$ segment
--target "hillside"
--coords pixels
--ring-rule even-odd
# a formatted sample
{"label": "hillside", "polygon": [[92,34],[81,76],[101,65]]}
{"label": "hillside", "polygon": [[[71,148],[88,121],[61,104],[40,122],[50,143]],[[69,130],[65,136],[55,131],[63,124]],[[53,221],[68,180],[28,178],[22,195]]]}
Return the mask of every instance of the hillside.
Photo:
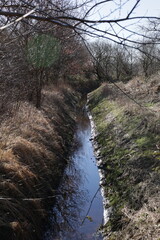
{"label": "hillside", "polygon": [[78,94],[68,87],[63,85],[58,87],[52,86],[43,90],[43,101],[41,109],[37,109],[32,103],[21,101],[13,103],[7,115],[1,115],[0,140],[0,171],[1,175],[0,190],[0,239],[3,240],[19,239],[24,240],[31,240],[42,239],[43,233],[49,217],[47,213],[52,206],[57,195],[57,189],[68,161],[69,151],[72,145],[73,136],[75,124],[75,113],[78,100]]}
{"label": "hillside", "polygon": [[[160,204],[159,200],[160,188],[160,101],[160,75],[152,75],[149,79],[136,78],[126,84],[120,83],[116,84],[125,92],[120,91],[114,84],[104,84],[100,87],[88,95],[88,105],[96,127],[96,135],[93,141],[99,146],[95,150],[99,152],[97,161],[99,168],[103,173],[102,186],[105,192],[105,198],[109,200],[108,204],[104,208],[112,208],[110,219],[103,228],[104,234],[104,239],[111,240],[140,240],[144,239],[149,240],[158,240],[160,235]],[[124,93],[130,95],[135,101],[128,98]]]}

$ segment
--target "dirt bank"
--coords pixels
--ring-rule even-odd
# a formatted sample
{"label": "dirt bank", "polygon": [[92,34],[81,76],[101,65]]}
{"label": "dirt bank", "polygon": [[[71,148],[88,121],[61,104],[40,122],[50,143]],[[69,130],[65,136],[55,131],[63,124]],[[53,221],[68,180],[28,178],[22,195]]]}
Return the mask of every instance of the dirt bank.
{"label": "dirt bank", "polygon": [[127,97],[112,84],[105,84],[88,95],[88,105],[92,115],[96,128],[97,133],[94,140],[98,145],[97,150],[101,152],[98,156],[99,167],[103,173],[104,178],[102,184],[105,191],[105,198],[110,201],[106,207],[111,207],[112,211],[110,219],[105,225],[103,229],[104,233],[104,239],[111,240],[127,240],[131,239],[136,240],[144,239],[149,240],[158,240],[160,235],[160,204],[159,200],[160,186],[160,96],[160,76],[156,75],[146,81],[141,78],[134,79],[127,84],[118,83],[118,85],[126,93],[132,95],[132,97],[138,104]]}
{"label": "dirt bank", "polygon": [[11,108],[10,115],[3,117],[0,129],[0,171],[1,175],[0,192],[0,240],[24,240],[41,239],[44,228],[46,217],[46,210],[51,203],[53,204],[55,196],[57,195],[57,188],[68,160],[69,150],[72,144],[73,132],[74,132],[76,107],[78,100],[77,94],[67,86],[57,87],[53,86],[43,91],[43,103],[41,109],[37,109],[28,102],[15,102]]}

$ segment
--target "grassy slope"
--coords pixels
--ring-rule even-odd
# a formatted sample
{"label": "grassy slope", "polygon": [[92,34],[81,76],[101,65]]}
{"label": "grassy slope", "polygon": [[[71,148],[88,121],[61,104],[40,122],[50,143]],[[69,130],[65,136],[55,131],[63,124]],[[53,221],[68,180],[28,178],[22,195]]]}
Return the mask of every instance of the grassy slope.
{"label": "grassy slope", "polygon": [[0,131],[0,212],[0,240],[21,239],[31,240],[41,239],[42,229],[42,223],[44,226],[44,221],[46,213],[45,208],[52,202],[53,205],[54,198],[46,198],[49,196],[55,196],[57,187],[62,176],[64,168],[68,160],[68,149],[71,147],[74,127],[74,113],[78,98],[73,91],[67,87],[59,89],[51,88],[43,92],[43,103],[40,111],[27,102],[23,102],[13,105],[12,109],[15,114],[10,114],[9,118],[5,117],[1,124]]}
{"label": "grassy slope", "polygon": [[116,88],[112,85],[102,85],[101,87],[89,94],[89,107],[96,125],[96,129],[98,133],[95,139],[100,149],[102,161],[101,168],[105,176],[105,180],[103,184],[106,196],[109,200],[109,204],[113,209],[109,222],[104,227],[105,235],[107,240],[143,239],[152,240],[159,239],[160,233],[160,206],[159,202],[160,182],[160,116],[159,109],[160,105],[159,96],[160,92],[159,77],[155,76],[146,83],[139,79],[134,79],[126,85],[119,84],[125,92],[130,93],[136,100],[142,104],[146,108],[141,108],[127,98]]}

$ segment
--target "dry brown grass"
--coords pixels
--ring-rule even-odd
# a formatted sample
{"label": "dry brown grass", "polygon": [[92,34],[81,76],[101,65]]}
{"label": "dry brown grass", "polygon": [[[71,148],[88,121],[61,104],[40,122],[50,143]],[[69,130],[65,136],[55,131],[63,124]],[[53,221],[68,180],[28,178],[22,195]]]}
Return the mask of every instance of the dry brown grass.
{"label": "dry brown grass", "polygon": [[[102,87],[102,94],[108,98],[106,99],[115,100],[117,99],[118,104],[126,107],[130,110],[134,112],[137,112],[137,108],[141,114],[151,113],[149,114],[155,115],[155,114],[160,117],[160,73],[156,73],[156,74],[151,76],[150,78],[146,79],[142,76],[136,77],[134,78],[126,84],[125,84],[121,82],[116,83],[116,85],[122,89],[129,97],[125,96],[125,94],[119,89],[112,84],[103,83]],[[132,101],[135,100],[136,102]]]}
{"label": "dry brown grass", "polygon": [[142,206],[142,208],[138,211],[131,210],[130,208],[125,207],[123,210],[123,214],[129,219],[131,219],[127,226],[125,224],[125,229],[121,229],[123,230],[119,233],[119,239],[123,239],[125,240],[132,239],[137,240],[141,239],[148,240],[159,240],[158,236],[160,236],[160,221],[159,214],[160,216],[159,202],[159,198],[158,196],[156,197],[152,197],[148,198],[148,202]]}
{"label": "dry brown grass", "polygon": [[54,195],[66,164],[68,155],[68,147],[71,146],[71,141],[73,134],[74,118],[74,109],[76,98],[73,91],[68,87],[64,86],[53,88],[53,86],[43,91],[43,102],[41,110],[36,109],[33,105],[22,101],[18,103],[18,108],[12,104],[12,110],[15,109],[14,113],[7,118],[1,118],[2,120],[0,131],[0,176],[1,180],[0,187],[0,240],[21,239],[41,239],[42,223],[46,215],[45,210],[48,202],[43,200],[49,196]]}

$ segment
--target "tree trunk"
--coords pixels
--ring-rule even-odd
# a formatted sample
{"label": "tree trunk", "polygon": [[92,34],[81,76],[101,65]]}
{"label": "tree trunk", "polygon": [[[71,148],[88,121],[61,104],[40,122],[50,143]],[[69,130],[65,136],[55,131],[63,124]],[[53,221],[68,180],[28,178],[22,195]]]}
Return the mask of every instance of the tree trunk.
{"label": "tree trunk", "polygon": [[36,94],[36,108],[40,108],[41,106],[42,92],[43,78],[43,70],[42,68],[39,72],[38,70],[37,79]]}

